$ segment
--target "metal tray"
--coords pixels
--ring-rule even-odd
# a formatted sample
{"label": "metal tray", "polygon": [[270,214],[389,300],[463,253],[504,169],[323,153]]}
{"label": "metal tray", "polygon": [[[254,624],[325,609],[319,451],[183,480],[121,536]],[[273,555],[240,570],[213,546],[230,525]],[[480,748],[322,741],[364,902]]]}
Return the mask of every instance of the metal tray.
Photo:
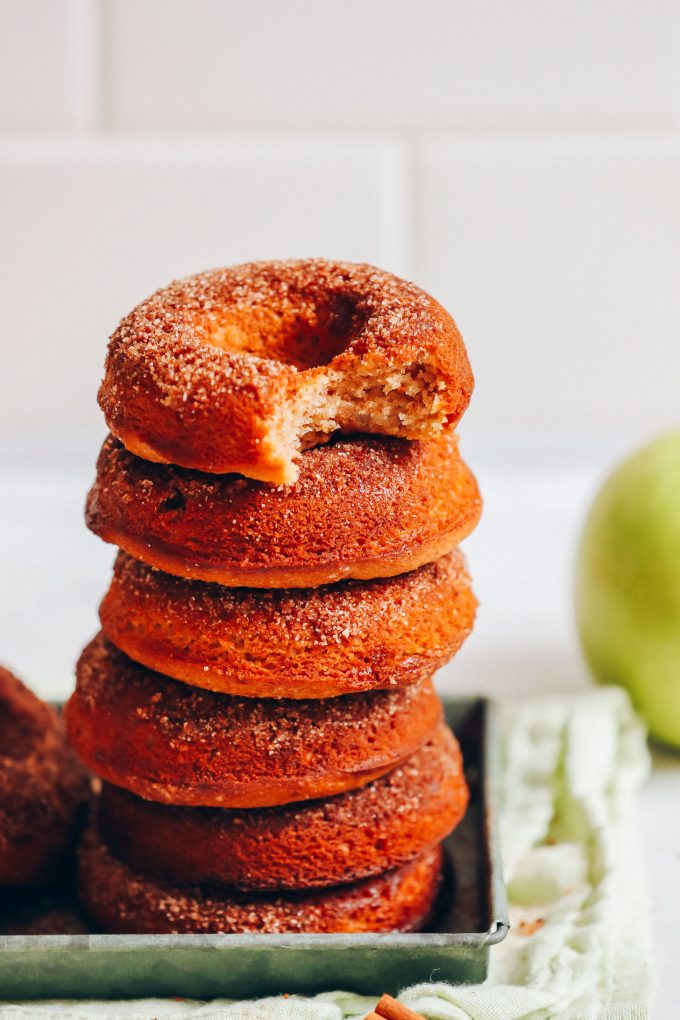
{"label": "metal tray", "polygon": [[[482,982],[487,974],[489,947],[503,939],[508,930],[507,907],[501,870],[493,800],[494,781],[498,768],[493,706],[483,698],[446,701],[446,719],[461,743],[472,797],[466,817],[446,843],[448,873],[435,923],[428,932],[413,934],[299,935],[185,935],[131,936],[87,934],[65,935],[0,935],[0,999],[163,997],[249,997],[280,993],[311,993],[340,987],[367,994],[394,993],[408,984],[430,979],[459,983]],[[14,931],[21,912],[36,907],[13,897]],[[8,905],[0,902],[3,928],[8,929]],[[50,905],[61,907],[59,893]]]}

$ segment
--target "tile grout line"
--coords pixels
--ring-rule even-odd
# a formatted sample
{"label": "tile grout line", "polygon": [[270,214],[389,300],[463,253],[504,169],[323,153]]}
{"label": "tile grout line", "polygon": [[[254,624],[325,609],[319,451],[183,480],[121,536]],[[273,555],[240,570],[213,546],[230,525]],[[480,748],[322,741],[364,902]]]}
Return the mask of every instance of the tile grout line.
{"label": "tile grout line", "polygon": [[96,133],[106,128],[107,114],[105,98],[108,93],[106,80],[107,70],[105,55],[103,24],[104,15],[101,0],[72,0],[72,50],[73,70],[72,83],[76,130],[83,133]]}
{"label": "tile grout line", "polygon": [[397,273],[408,278],[412,267],[412,248],[411,239],[412,217],[412,200],[411,169],[407,142],[396,136],[386,142],[383,158],[383,183],[381,216],[383,238],[384,264]]}

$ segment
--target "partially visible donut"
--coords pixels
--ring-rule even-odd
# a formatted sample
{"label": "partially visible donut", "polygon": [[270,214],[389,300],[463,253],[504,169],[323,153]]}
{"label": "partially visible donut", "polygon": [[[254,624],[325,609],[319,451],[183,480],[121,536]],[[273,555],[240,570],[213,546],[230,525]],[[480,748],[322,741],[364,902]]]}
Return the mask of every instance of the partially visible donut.
{"label": "partially visible donut", "polygon": [[473,627],[476,604],[462,554],[457,550],[410,573],[384,580],[348,581],[315,589],[256,589],[234,588],[178,578],[148,566],[122,552],[116,560],[113,581],[100,607],[101,624],[108,638],[133,659],[168,676],[206,689],[252,697],[323,698],[342,694],[404,686],[426,679],[455,654]]}
{"label": "partially visible donut", "polygon": [[177,884],[223,885],[244,890],[304,889],[354,881],[398,867],[439,843],[455,828],[466,810],[468,794],[459,746],[450,730],[442,722],[428,742],[392,771],[363,787],[330,798],[262,809],[234,810],[168,806],[146,801],[112,785],[104,784],[99,804],[99,829],[107,845],[118,858],[134,868]]}
{"label": "partially visible donut", "polygon": [[54,709],[41,701],[6,669],[0,668],[0,886],[39,885],[53,877],[75,835],[82,808],[89,795],[89,782],[85,772],[67,742],[62,721]]}
{"label": "partially visible donut", "polygon": [[95,830],[90,829],[80,848],[79,893],[84,909],[105,932],[126,934],[295,933],[347,933],[421,930],[432,916],[441,882],[442,850],[439,846],[426,852],[400,869],[366,879],[360,882],[318,890],[281,892],[272,894],[245,893],[194,886],[175,886],[151,877],[124,864],[109,851]]}
{"label": "partially visible donut", "polygon": [[301,458],[299,480],[291,487],[276,487],[234,475],[210,475],[147,462],[134,456],[110,436],[104,444],[98,460],[96,481],[87,500],[86,521],[93,533],[149,564],[175,575],[232,586],[265,587],[314,587],[346,578],[368,579],[402,574],[445,555],[473,530],[481,513],[481,500],[474,476],[459,456],[455,434],[447,433],[438,439],[422,442],[370,437],[344,439],[306,451]]}
{"label": "partially visible donut", "polygon": [[462,338],[449,314],[431,297],[415,285],[369,265],[311,259],[298,261],[256,262],[188,277],[160,290],[136,307],[121,323],[111,338],[99,400],[111,432],[132,452],[143,458],[216,473],[234,472],[273,483],[293,483],[297,474],[295,459],[302,449],[337,430],[391,435],[411,439],[431,438],[456,424],[469,403],[474,383]]}
{"label": "partially visible donut", "polygon": [[153,672],[127,658],[100,634],[85,648],[77,666],[77,688],[64,709],[69,736],[80,757],[99,777],[145,798],[171,804],[229,807],[260,807],[328,796],[361,786],[394,767],[424,743],[441,719],[441,705],[429,682],[397,690],[371,692],[322,700],[283,700],[242,698],[200,690]]}

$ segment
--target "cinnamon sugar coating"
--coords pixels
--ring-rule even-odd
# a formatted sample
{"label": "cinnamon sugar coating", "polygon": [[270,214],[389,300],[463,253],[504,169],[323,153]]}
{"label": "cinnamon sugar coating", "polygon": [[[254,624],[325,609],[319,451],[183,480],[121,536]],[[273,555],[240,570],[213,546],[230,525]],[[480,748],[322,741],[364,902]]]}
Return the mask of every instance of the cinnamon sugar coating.
{"label": "cinnamon sugar coating", "polygon": [[204,272],[172,283],[149,297],[123,319],[110,341],[99,401],[111,431],[140,457],[210,472],[233,472],[275,483],[295,481],[299,450],[335,431],[379,433],[411,439],[429,438],[456,424],[470,401],[473,379],[463,341],[451,317],[433,298],[411,283],[369,265],[308,259],[293,261],[257,262]]}
{"label": "cinnamon sugar coating", "polygon": [[85,772],[67,742],[62,721],[54,709],[39,699],[7,670],[0,668],[0,885],[17,886],[41,884],[52,877],[75,836],[82,809],[89,794],[89,782]]}
{"label": "cinnamon sugar coating", "polygon": [[131,868],[113,856],[92,828],[86,835],[79,853],[79,894],[84,907],[92,918],[105,932],[126,934],[295,933],[339,933],[417,931],[424,927],[433,912],[441,880],[442,852],[440,847],[429,850],[401,868],[354,883],[320,890],[281,892],[273,894],[248,893],[190,886],[173,886]]}
{"label": "cinnamon sugar coating", "polygon": [[448,433],[433,441],[415,442],[386,438],[354,437],[311,449],[301,455],[299,480],[292,486],[273,486],[234,475],[211,475],[147,462],[129,453],[119,442],[109,436],[99,456],[96,481],[87,499],[86,520],[91,531],[150,565],[179,576],[234,586],[265,588],[314,587],[347,578],[367,579],[402,574],[445,555],[473,530],[481,513],[481,498],[473,475],[459,456],[455,434]]}
{"label": "cinnamon sugar coating", "polygon": [[389,773],[361,788],[330,798],[271,808],[239,810],[176,807],[147,802],[117,787],[104,784],[99,806],[99,829],[107,845],[118,858],[134,868],[177,884],[221,885],[244,890],[273,890],[329,886],[358,880],[400,866],[442,841],[462,819],[469,798],[458,743],[443,722],[425,745]]}
{"label": "cinnamon sugar coating", "polygon": [[170,679],[131,661],[100,634],[84,649],[77,667],[77,687],[64,710],[69,736],[81,759],[101,778],[145,798],[171,804],[231,807],[261,807],[333,795],[362,785],[391,769],[425,742],[441,718],[441,706],[429,682],[398,690],[372,692],[322,700],[283,700],[243,698],[201,690]]}
{"label": "cinnamon sugar coating", "polygon": [[133,659],[168,676],[210,690],[256,697],[320,698],[361,691],[404,686],[426,679],[454,655],[472,629],[476,604],[462,554],[457,550],[435,562],[395,578],[366,581],[347,581],[315,589],[262,589],[228,588],[215,584],[178,578],[148,566],[121,551],[116,561],[112,583],[100,607],[101,624],[108,638]]}

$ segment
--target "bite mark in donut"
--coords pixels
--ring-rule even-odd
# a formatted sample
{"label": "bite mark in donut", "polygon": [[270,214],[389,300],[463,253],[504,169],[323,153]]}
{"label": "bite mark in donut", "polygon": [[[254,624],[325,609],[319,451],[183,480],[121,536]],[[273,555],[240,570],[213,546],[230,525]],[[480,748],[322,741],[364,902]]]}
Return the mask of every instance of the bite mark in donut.
{"label": "bite mark in donut", "polygon": [[463,341],[452,318],[433,298],[413,284],[369,265],[311,259],[295,261],[256,262],[188,277],[158,291],[127,315],[111,338],[99,400],[110,429],[129,450],[142,458],[217,473],[233,472],[277,484],[295,482],[300,451],[325,440],[334,431],[384,434],[410,439],[431,438],[456,425],[469,403],[474,383]]}

